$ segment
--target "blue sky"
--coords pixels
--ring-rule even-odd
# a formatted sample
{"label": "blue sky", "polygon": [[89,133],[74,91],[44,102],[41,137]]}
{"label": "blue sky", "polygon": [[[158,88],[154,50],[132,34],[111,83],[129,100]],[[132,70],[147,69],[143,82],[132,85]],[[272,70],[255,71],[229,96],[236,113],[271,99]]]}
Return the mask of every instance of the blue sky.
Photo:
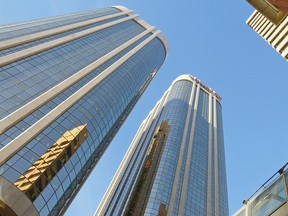
{"label": "blue sky", "polygon": [[181,0],[177,1],[153,0],[125,0],[48,0],[44,1],[34,0],[0,0],[0,24],[5,24],[80,11],[100,8],[105,6],[118,5],[123,5],[139,14],[142,18],[162,31],[168,40],[170,47],[169,54],[164,64],[148,88],[98,164],[67,211],[65,216],[80,215],[92,215],[96,209],[110,181],[141,122],[176,77],[184,73],[189,73],[197,77],[204,83],[218,92],[222,97],[225,143],[230,215],[242,206],[242,200],[247,198],[287,161],[288,121],[288,79],[287,62],[244,22],[254,10],[246,1],[205,1]]}

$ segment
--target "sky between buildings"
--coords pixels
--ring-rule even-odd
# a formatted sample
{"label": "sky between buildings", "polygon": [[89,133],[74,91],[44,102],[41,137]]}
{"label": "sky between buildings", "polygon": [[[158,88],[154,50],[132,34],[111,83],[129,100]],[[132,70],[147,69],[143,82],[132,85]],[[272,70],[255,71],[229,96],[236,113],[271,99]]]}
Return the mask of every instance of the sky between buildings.
{"label": "sky between buildings", "polygon": [[181,0],[177,1],[157,0],[63,0],[8,0],[0,0],[0,24],[5,24],[93,9],[116,5],[123,5],[139,14],[142,18],[162,31],[168,40],[170,47],[168,56],[162,67],[134,109],[125,123],[67,211],[65,216],[80,215],[93,215],[132,139],[141,123],[174,79],[181,74],[189,73],[195,76],[222,96],[223,119],[226,156],[226,162],[230,215],[242,207],[242,200],[247,198],[287,161],[288,137],[288,63],[245,23],[254,9],[245,1],[233,1],[229,0],[209,1]]}

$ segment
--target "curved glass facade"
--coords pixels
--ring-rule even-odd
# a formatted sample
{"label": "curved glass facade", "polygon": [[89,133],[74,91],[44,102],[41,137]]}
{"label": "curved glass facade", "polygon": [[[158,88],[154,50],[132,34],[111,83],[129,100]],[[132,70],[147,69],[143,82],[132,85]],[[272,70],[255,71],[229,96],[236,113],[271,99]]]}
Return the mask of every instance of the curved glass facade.
{"label": "curved glass facade", "polygon": [[96,215],[201,215],[219,215],[224,216],[228,215],[227,185],[226,180],[223,134],[221,107],[220,102],[222,98],[190,75],[182,75],[175,80],[143,122],[129,148],[95,214]]}
{"label": "curved glass facade", "polygon": [[[59,17],[38,20],[9,26],[0,27],[0,34],[20,36],[62,26],[112,14],[122,13],[120,16],[70,31],[42,39],[9,48],[9,54],[20,53],[22,49],[38,46],[57,39],[64,39],[68,35],[81,33],[95,27],[99,29],[79,38],[62,43],[58,46],[39,50],[38,53],[10,63],[0,68],[1,95],[0,110],[2,128],[0,138],[0,154],[4,155],[0,162],[0,183],[4,183],[0,201],[19,215],[57,215],[65,210],[79,189],[142,94],[166,58],[166,44],[158,37],[157,32],[150,30],[151,26],[140,24],[131,17],[135,14],[127,9],[116,7],[103,9]],[[23,199],[23,205],[11,198],[12,196],[16,199]],[[121,21],[111,26],[104,26],[118,20]],[[5,152],[11,152],[7,157]]]}

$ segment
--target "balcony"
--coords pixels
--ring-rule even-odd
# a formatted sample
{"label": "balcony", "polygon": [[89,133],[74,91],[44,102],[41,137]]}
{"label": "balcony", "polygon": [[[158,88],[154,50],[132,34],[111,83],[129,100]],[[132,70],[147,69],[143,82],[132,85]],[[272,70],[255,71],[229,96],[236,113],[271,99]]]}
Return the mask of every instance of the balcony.
{"label": "balcony", "polygon": [[232,216],[288,216],[288,206],[287,197],[288,189],[287,191],[288,177],[288,171],[286,171],[266,188],[250,201],[247,201],[245,205],[239,210]]}

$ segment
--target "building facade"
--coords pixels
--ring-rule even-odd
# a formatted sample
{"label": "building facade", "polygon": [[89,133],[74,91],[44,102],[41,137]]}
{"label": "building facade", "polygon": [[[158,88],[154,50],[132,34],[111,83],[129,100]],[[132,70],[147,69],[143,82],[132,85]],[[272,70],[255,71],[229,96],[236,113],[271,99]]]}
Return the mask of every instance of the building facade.
{"label": "building facade", "polygon": [[159,30],[142,20],[133,11],[121,6],[106,8],[25,22],[8,25],[0,26],[0,210],[0,215],[56,215],[63,214],[65,210],[82,185],[120,127],[163,63],[167,54],[167,43]]}
{"label": "building facade", "polygon": [[234,212],[233,216],[265,216],[263,215],[272,216],[288,216],[288,188],[287,186],[288,182],[288,171],[286,170],[285,172],[281,173],[281,175],[276,178],[268,185],[262,190],[257,193],[251,199],[244,201],[245,205],[235,213]]}
{"label": "building facade", "polygon": [[248,19],[246,23],[257,33],[277,51],[282,57],[288,60],[288,27],[287,29],[288,19],[287,12],[279,10],[276,6],[270,3],[274,1],[258,0],[248,0],[249,3],[256,9]]}
{"label": "building facade", "polygon": [[228,216],[228,208],[226,175],[222,121],[221,102],[220,96],[190,75],[182,75],[175,80],[142,123],[94,215],[157,215],[161,216],[168,215],[195,215],[199,216],[203,215]]}

